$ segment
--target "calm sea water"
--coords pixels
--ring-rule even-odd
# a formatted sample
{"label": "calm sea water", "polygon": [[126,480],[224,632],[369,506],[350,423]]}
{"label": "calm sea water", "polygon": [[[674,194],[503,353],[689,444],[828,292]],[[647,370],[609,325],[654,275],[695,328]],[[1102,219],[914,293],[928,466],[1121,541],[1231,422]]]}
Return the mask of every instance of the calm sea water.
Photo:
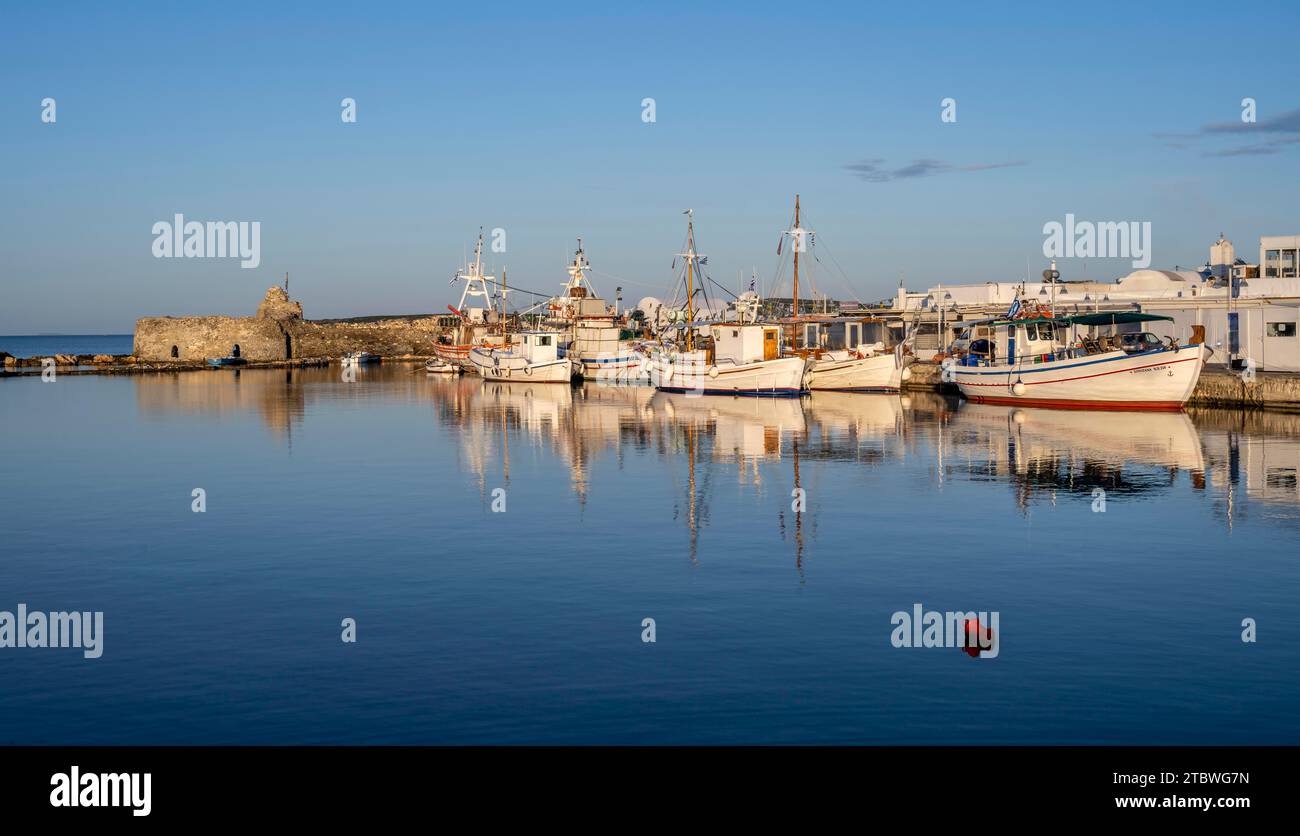
{"label": "calm sea water", "polygon": [[66,335],[0,336],[0,352],[6,352],[15,357],[24,358],[62,354],[109,354],[114,355],[131,354],[133,350],[133,334],[128,334],[114,335]]}
{"label": "calm sea water", "polygon": [[[0,493],[4,498],[0,609],[103,610],[104,656],[88,661],[76,650],[0,648],[0,743],[1300,743],[1300,493],[1300,417],[1209,412],[1169,415],[1075,413],[969,405],[936,396],[817,395],[801,402],[690,398],[642,389],[503,384],[437,379],[386,365],[345,384],[334,369],[7,380],[0,385]],[[997,659],[973,659],[955,649],[893,648],[891,615],[920,603],[927,609],[998,611],[1001,643]],[[357,620],[356,644],[340,641],[342,618]],[[1242,642],[1242,619],[1257,620],[1258,642]],[[642,619],[656,619],[656,643],[642,642]],[[193,489],[206,490],[206,513],[191,512]],[[806,512],[792,511],[794,488],[806,490]]]}

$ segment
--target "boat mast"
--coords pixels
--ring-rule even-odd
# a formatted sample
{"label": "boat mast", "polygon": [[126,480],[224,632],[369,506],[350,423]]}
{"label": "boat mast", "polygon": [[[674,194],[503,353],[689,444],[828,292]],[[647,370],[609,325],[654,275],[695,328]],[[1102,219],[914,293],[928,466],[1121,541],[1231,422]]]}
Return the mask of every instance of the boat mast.
{"label": "boat mast", "polygon": [[505,342],[504,338],[506,335],[506,303],[505,296],[508,291],[506,284],[506,270],[503,266],[499,293],[500,309],[499,317],[501,328],[501,334],[503,338],[503,343]]}
{"label": "boat mast", "polygon": [[796,198],[795,216],[793,249],[793,291],[792,302],[793,314],[796,318],[799,313],[799,254],[801,242],[799,237],[800,213],[800,205],[799,196],[797,193]]}
{"label": "boat mast", "polygon": [[694,310],[693,305],[693,265],[696,257],[693,233],[693,209],[688,209],[688,245],[685,257],[687,264],[687,287],[688,291],[687,302],[686,351],[692,351],[694,346],[693,335]]}
{"label": "boat mast", "polygon": [[455,276],[457,280],[464,279],[465,283],[458,307],[464,316],[467,312],[466,303],[467,297],[483,297],[490,311],[493,307],[493,295],[488,286],[495,277],[482,275],[481,252],[483,244],[483,233],[481,228],[476,246],[474,263],[468,266],[468,274],[463,270],[459,270]]}

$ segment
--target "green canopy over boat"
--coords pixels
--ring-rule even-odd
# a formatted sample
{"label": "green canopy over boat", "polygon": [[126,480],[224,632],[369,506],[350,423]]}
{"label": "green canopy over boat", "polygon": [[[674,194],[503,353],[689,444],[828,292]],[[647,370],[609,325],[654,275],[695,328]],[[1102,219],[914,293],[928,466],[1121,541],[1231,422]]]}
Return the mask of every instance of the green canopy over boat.
{"label": "green canopy over boat", "polygon": [[1065,318],[1071,323],[1085,325],[1102,325],[1123,324],[1154,321],[1174,321],[1172,317],[1132,311],[1117,311],[1115,312],[1100,312],[1088,314],[1073,315]]}
{"label": "green canopy over boat", "polygon": [[1132,311],[1114,311],[1052,317],[1037,317],[1011,320],[1003,319],[990,323],[994,326],[1018,325],[1034,323],[1047,323],[1062,327],[1073,325],[1100,326],[1155,321],[1174,321],[1172,317]]}

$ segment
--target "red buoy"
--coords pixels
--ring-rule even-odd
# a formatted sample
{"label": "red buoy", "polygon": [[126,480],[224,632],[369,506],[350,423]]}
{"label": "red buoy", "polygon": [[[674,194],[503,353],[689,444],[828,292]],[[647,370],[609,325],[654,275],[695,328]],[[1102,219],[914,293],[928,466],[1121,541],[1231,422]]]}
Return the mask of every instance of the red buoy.
{"label": "red buoy", "polygon": [[963,625],[964,645],[961,649],[973,658],[978,658],[981,650],[993,648],[995,640],[992,628],[981,625],[978,619],[966,619]]}

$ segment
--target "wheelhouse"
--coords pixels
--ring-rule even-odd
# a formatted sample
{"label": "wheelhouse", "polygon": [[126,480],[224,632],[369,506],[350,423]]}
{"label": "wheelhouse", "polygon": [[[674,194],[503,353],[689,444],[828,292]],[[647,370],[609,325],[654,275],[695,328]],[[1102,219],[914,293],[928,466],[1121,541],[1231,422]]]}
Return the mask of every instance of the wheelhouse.
{"label": "wheelhouse", "polygon": [[1056,317],[1045,316],[1010,320],[982,320],[968,324],[950,348],[959,365],[974,366],[1035,364],[1117,351],[1133,354],[1173,348],[1172,340],[1162,340],[1154,334],[1141,330],[1141,323],[1153,321],[1173,321],[1170,317],[1129,311]]}
{"label": "wheelhouse", "polygon": [[518,344],[513,348],[513,352],[523,357],[531,364],[536,364],[558,360],[558,352],[557,339],[560,335],[555,332],[522,332],[514,336]]}
{"label": "wheelhouse", "polygon": [[831,318],[811,320],[802,318],[783,322],[787,346],[796,350],[815,350],[829,351],[852,350],[859,346],[879,344],[881,348],[895,342],[887,322],[877,318]]}

